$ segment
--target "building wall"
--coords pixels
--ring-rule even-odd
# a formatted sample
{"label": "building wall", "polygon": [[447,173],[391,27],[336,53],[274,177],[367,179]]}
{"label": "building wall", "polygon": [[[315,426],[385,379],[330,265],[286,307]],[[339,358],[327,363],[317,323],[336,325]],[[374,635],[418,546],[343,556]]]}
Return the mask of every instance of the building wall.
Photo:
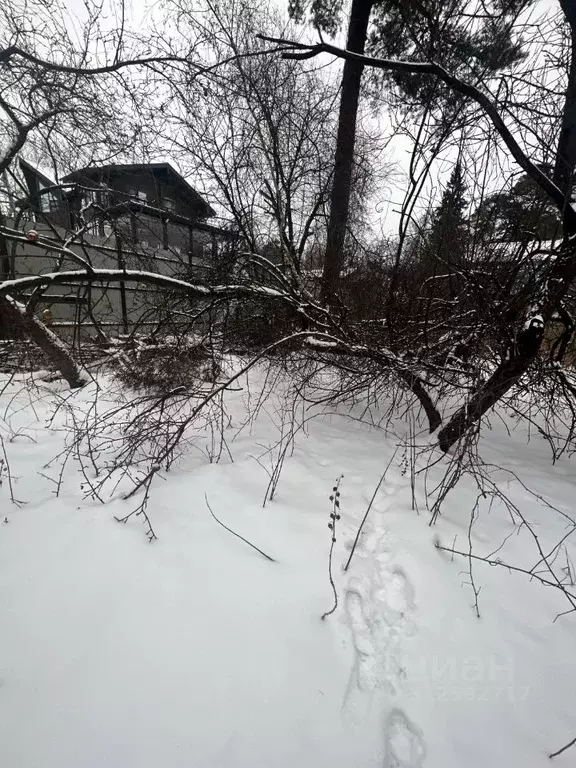
{"label": "building wall", "polygon": [[[46,290],[36,310],[37,314],[63,333],[71,333],[80,324],[85,334],[96,335],[98,325],[105,333],[129,332],[153,328],[168,310],[172,301],[181,302],[181,297],[171,297],[158,288],[136,283],[102,285],[98,283],[91,286],[59,285]],[[168,233],[180,244],[163,248],[160,243],[150,240],[133,247],[129,241],[119,245],[115,233],[109,232],[101,236],[89,236],[84,244],[71,244],[71,250],[95,268],[141,270],[198,282],[208,281],[219,246],[211,232],[192,231],[192,251],[189,247],[190,234],[187,226],[184,232],[174,231]],[[16,245],[15,249],[9,244],[9,267],[11,276],[16,278],[53,272],[78,269],[79,265],[70,257],[64,257],[59,267],[61,255],[29,242]],[[53,236],[53,231],[37,222],[28,225],[26,229],[35,229],[40,236]],[[149,232],[161,221],[142,222]],[[64,239],[66,231],[62,230],[57,233]],[[186,298],[185,309],[190,307]]]}

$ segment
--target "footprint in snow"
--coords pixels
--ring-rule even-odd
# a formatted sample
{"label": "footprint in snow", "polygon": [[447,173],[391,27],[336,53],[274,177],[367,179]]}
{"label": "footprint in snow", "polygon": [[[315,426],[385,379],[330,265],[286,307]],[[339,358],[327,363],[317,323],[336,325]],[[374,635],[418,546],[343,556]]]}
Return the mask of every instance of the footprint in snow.
{"label": "footprint in snow", "polygon": [[375,573],[371,579],[366,577],[351,579],[345,598],[346,614],[351,631],[355,653],[355,660],[352,674],[356,685],[360,690],[368,692],[380,687],[389,693],[397,692],[406,674],[400,659],[399,644],[402,637],[412,633],[412,624],[409,617],[414,604],[413,588],[401,568],[381,569],[381,564],[375,561]]}
{"label": "footprint in snow", "polygon": [[355,555],[360,556],[365,553],[367,545],[372,534],[371,530],[366,525],[361,532],[356,542],[356,533],[354,530],[352,536],[343,543],[346,550],[351,551],[354,546],[355,542],[356,544],[355,551]]}
{"label": "footprint in snow", "polygon": [[390,621],[401,621],[414,606],[414,594],[412,585],[408,579],[403,569],[396,565],[392,570],[390,578],[386,587],[386,597],[385,595],[386,606],[391,616]]}
{"label": "footprint in snow", "polygon": [[[343,701],[343,710],[349,722],[361,724],[373,703],[373,695],[379,690],[390,696],[396,695],[402,687],[406,676],[401,645],[403,638],[413,633],[414,627],[411,617],[415,606],[413,585],[403,569],[392,562],[395,549],[393,537],[387,532],[383,534],[374,532],[367,535],[359,556],[363,573],[350,579],[345,595],[345,611],[353,642],[354,661],[347,689]],[[426,753],[425,743],[420,731],[400,709],[394,709],[387,718],[385,731],[386,753],[384,768],[421,768]]]}
{"label": "footprint in snow", "polygon": [[407,716],[401,709],[394,709],[389,713],[385,726],[385,750],[384,768],[422,768],[426,754],[426,744],[421,731]]}
{"label": "footprint in snow", "polygon": [[382,490],[388,495],[392,495],[408,487],[410,483],[409,477],[403,475],[399,475],[394,473],[386,477],[382,485]]}

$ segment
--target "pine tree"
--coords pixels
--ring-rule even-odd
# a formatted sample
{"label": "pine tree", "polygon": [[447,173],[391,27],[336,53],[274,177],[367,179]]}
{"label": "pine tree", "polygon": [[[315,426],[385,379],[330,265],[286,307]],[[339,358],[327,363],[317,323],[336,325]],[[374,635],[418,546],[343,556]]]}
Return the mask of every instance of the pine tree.
{"label": "pine tree", "polygon": [[[484,79],[521,58],[522,54],[520,43],[512,38],[512,20],[534,0],[486,0],[475,24],[469,24],[468,0],[352,0],[348,21],[347,50],[360,53],[422,61],[432,61],[445,67],[453,74],[473,81]],[[329,302],[337,290],[344,257],[344,243],[349,211],[357,116],[364,65],[346,59],[343,70],[337,141],[323,279],[323,296]],[[453,107],[461,102],[449,89],[440,87],[434,79],[389,73],[386,77],[389,83],[407,103],[425,105],[442,100]],[[319,31],[334,35],[339,26],[343,7],[343,0],[314,0],[310,5],[304,0],[289,0],[289,12],[292,18],[303,22],[309,7],[309,20]]]}
{"label": "pine tree", "polygon": [[[559,237],[561,225],[561,218],[558,210],[547,196],[527,175],[523,174],[510,189],[497,192],[486,197],[478,206],[474,215],[475,225],[480,242],[491,243],[500,241],[515,242],[529,242],[539,240],[550,240]],[[540,169],[549,174],[552,168],[542,165]]]}
{"label": "pine tree", "polygon": [[[439,205],[433,216],[430,239],[439,255],[446,256],[444,260],[448,262],[452,261],[461,263],[467,237],[467,225],[465,215],[465,211],[467,207],[466,194],[466,187],[460,161],[458,161],[453,170],[447,186],[444,191]],[[449,258],[452,253],[454,258]]]}
{"label": "pine tree", "polygon": [[468,226],[465,212],[468,204],[466,198],[466,186],[463,175],[461,163],[457,162],[452,172],[439,204],[432,217],[429,233],[425,239],[422,257],[422,272],[424,279],[445,274],[452,275],[465,264],[468,241]]}

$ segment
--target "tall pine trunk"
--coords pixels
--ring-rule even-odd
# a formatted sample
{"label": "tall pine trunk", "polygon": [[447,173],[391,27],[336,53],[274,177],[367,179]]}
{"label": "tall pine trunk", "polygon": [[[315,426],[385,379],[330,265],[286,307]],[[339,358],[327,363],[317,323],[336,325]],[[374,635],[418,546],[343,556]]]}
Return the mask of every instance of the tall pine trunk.
{"label": "tall pine trunk", "polygon": [[[330,213],[322,280],[322,297],[325,302],[330,303],[337,291],[344,258],[344,243],[349,213],[355,144],[358,107],[363,66],[354,61],[346,60],[343,69],[333,181],[331,194]],[[353,0],[350,14],[346,49],[363,55],[367,38],[368,23],[374,0]]]}
{"label": "tall pine trunk", "polygon": [[564,194],[566,203],[569,204],[573,185],[574,170],[576,166],[576,5],[573,0],[561,0],[560,4],[571,29],[571,56],[560,132],[553,176],[553,180]]}

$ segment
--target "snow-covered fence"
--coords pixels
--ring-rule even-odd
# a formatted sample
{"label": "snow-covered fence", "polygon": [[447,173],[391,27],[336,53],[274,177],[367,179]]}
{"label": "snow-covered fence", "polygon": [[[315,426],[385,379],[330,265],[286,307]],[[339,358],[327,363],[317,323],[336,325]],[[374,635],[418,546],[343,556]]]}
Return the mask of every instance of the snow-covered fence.
{"label": "snow-covered fence", "polygon": [[[209,233],[198,230],[198,247],[188,254],[176,248],[171,250],[140,244],[136,247],[122,244],[112,231],[104,235],[84,235],[77,239],[64,231],[38,223],[29,223],[19,232],[13,228],[14,238],[8,238],[8,254],[3,263],[3,277],[14,280],[73,269],[80,263],[85,263],[96,269],[111,270],[140,270],[171,278],[190,277],[201,283],[208,280],[214,267],[214,254]],[[84,336],[107,335],[150,330],[158,325],[162,304],[166,302],[166,297],[157,286],[114,280],[80,285],[75,282],[52,284],[42,295],[35,308],[35,314],[61,335],[68,337],[80,334]],[[1,331],[4,338],[19,338],[19,332],[4,320]],[[8,221],[6,230],[10,231],[15,222]],[[62,245],[64,250],[51,247],[55,242]],[[21,298],[29,298],[30,294],[24,291]]]}

